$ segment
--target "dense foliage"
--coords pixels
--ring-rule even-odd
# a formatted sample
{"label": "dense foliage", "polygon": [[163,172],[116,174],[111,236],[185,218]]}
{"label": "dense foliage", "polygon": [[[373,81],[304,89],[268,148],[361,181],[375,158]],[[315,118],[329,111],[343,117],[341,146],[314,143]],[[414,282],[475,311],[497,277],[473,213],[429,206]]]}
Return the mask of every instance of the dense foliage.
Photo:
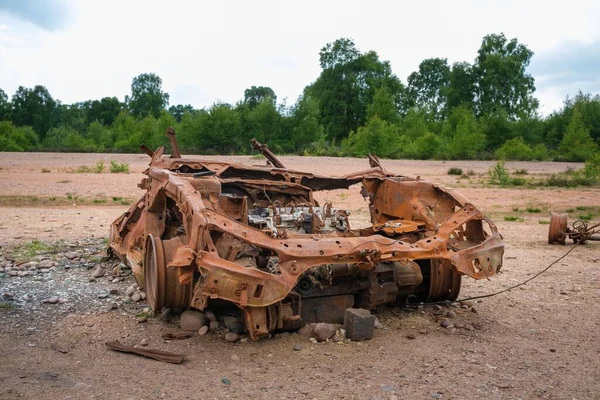
{"label": "dense foliage", "polygon": [[509,160],[547,160],[582,161],[592,159],[600,151],[600,96],[581,93],[566,99],[562,108],[544,118],[539,115],[534,78],[526,71],[534,53],[516,39],[508,39],[502,34],[492,34],[484,37],[473,63],[461,62],[450,65],[444,57],[423,60],[416,71],[409,75],[405,84],[393,73],[389,61],[381,60],[375,51],[361,52],[350,39],[343,38],[324,46],[319,53],[322,71],[317,79],[306,88],[294,105],[278,103],[276,93],[269,87],[253,86],[244,91],[242,100],[235,104],[216,103],[205,109],[195,109],[189,105],[169,105],[169,94],[163,91],[161,78],[152,72],[132,78],[131,93],[122,103],[114,96],[67,105],[52,97],[44,86],[19,87],[10,99],[0,88],[0,151],[109,151],[134,152],[142,142],[152,148],[166,144],[165,131],[170,125],[176,129],[182,151],[189,153],[249,153],[251,137],[266,143],[276,152],[323,155],[343,155],[364,156],[371,152],[383,157],[423,159],[435,158],[456,159],[499,158]]}

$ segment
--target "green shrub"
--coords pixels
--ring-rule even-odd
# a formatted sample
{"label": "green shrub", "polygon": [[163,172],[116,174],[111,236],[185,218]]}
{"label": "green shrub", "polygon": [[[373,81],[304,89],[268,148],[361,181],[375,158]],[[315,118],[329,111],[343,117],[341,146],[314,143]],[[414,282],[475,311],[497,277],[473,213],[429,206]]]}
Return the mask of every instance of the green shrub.
{"label": "green shrub", "polygon": [[129,173],[129,164],[125,163],[119,163],[113,160],[110,161],[110,166],[109,168],[111,173]]}
{"label": "green shrub", "polygon": [[453,167],[449,169],[447,173],[449,174],[447,175],[461,175],[463,174],[463,170],[460,168]]}
{"label": "green shrub", "polygon": [[505,186],[511,185],[512,181],[508,170],[505,166],[505,162],[503,160],[499,160],[494,167],[490,168],[489,172],[490,179],[490,183]]}
{"label": "green shrub", "polygon": [[517,169],[515,172],[516,175],[528,175],[528,170],[524,169]]}
{"label": "green shrub", "polygon": [[96,164],[94,170],[95,173],[100,173],[104,172],[105,168],[105,165],[103,161],[102,160],[98,160]]}
{"label": "green shrub", "polygon": [[527,145],[522,137],[518,137],[511,139],[507,140],[496,152],[496,156],[501,159],[512,160],[527,161],[533,159],[533,152],[529,145]]}
{"label": "green shrub", "polygon": [[541,213],[541,209],[535,207],[529,206],[527,206],[526,211],[530,213]]}
{"label": "green shrub", "polygon": [[523,222],[524,220],[523,218],[514,216],[505,216],[504,219],[505,221],[514,222],[514,221],[519,222]]}
{"label": "green shrub", "polygon": [[543,225],[547,225],[551,223],[550,222],[549,220],[538,220],[538,223]]}
{"label": "green shrub", "polygon": [[587,214],[582,214],[578,215],[578,218],[585,221],[589,221],[593,219],[594,215],[593,213],[585,213]]}

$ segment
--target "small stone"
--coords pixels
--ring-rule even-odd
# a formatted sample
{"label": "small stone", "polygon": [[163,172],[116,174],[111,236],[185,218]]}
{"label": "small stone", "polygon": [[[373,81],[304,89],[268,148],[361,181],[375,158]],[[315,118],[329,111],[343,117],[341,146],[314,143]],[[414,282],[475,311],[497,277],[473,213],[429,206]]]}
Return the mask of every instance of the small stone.
{"label": "small stone", "polygon": [[466,330],[473,331],[474,329],[473,325],[469,324],[466,324],[465,327]]}
{"label": "small stone", "polygon": [[239,340],[240,342],[241,343],[247,343],[249,339],[247,337],[243,337]]}
{"label": "small stone", "polygon": [[108,297],[108,293],[104,292],[100,292],[102,293],[98,294],[98,298],[103,299],[107,298]]}
{"label": "small stone", "polygon": [[312,336],[309,340],[311,343],[316,344],[318,343],[317,339],[316,339],[313,337]]}
{"label": "small stone", "polygon": [[340,328],[339,331],[339,335],[341,340],[345,339],[346,335],[346,330],[342,328]]}
{"label": "small stone", "polygon": [[551,353],[552,351],[553,353],[556,352],[556,349],[552,348],[549,349]]}
{"label": "small stone", "polygon": [[334,324],[322,323],[316,323],[313,329],[313,336],[318,340],[316,341],[322,342],[333,337],[336,333],[337,329]]}
{"label": "small stone", "polygon": [[73,389],[78,390],[85,390],[89,388],[90,386],[82,382],[77,382],[73,387]]}
{"label": "small stone", "polygon": [[97,266],[93,271],[92,273],[92,277],[97,278],[99,278],[103,277],[106,273],[106,271],[101,266]]}
{"label": "small stone", "polygon": [[440,324],[442,327],[446,328],[451,325],[452,325],[450,321],[447,319],[445,319],[441,321]]}
{"label": "small stone", "polygon": [[145,300],[147,297],[146,293],[142,291],[139,293],[141,297],[141,300]]}
{"label": "small stone", "polygon": [[18,276],[18,271],[16,270],[11,270],[6,273],[10,276]]}
{"label": "small stone", "polygon": [[185,310],[181,315],[180,319],[180,323],[181,329],[188,331],[199,331],[199,329],[207,324],[207,320],[203,313],[199,311],[195,310]]}
{"label": "small stone", "polygon": [[205,315],[209,322],[213,322],[217,321],[217,317],[216,316],[212,311],[207,309],[203,311]]}
{"label": "small stone", "polygon": [[478,313],[477,309],[475,307],[471,307],[471,312],[476,313]]}
{"label": "small stone", "polygon": [[224,339],[228,342],[235,342],[239,339],[239,335],[233,332],[227,332],[225,335]]}
{"label": "small stone", "polygon": [[162,310],[161,315],[161,320],[163,320],[165,322],[169,322],[173,317],[173,312],[171,308],[166,308]]}
{"label": "small stone", "polygon": [[210,328],[206,325],[202,327],[198,330],[199,335],[202,336],[206,335],[208,333],[209,329]]}
{"label": "small stone", "polygon": [[77,252],[69,252],[65,254],[65,257],[69,259],[69,260],[73,260],[79,257]]}
{"label": "small stone", "polygon": [[463,300],[465,301],[460,301],[460,304],[470,307],[475,303],[471,300]]}
{"label": "small stone", "polygon": [[143,346],[148,346],[149,342],[148,339],[144,338],[142,340],[141,338],[140,345]]}
{"label": "small stone", "polygon": [[453,311],[451,310],[447,312],[446,315],[449,318],[456,318],[456,313]]}
{"label": "small stone", "polygon": [[437,304],[433,306],[435,307],[434,308],[439,311],[440,310],[444,309],[443,308],[441,305]]}
{"label": "small stone", "polygon": [[427,329],[420,329],[419,332],[421,334],[426,334],[428,333]]}
{"label": "small stone", "polygon": [[113,289],[115,288],[109,290],[109,294],[113,295],[117,295],[119,294],[119,290],[117,289]]}
{"label": "small stone", "polygon": [[296,344],[293,346],[293,350],[295,351],[299,351],[303,349],[303,346],[300,344]]}
{"label": "small stone", "polygon": [[481,330],[482,328],[482,326],[480,324],[476,323],[475,323],[470,324],[474,327],[473,328],[477,330]]}
{"label": "small stone", "polygon": [[300,336],[309,338],[310,337],[312,336],[312,326],[308,324],[300,328],[297,332]]}
{"label": "small stone", "polygon": [[243,334],[246,330],[244,323],[237,318],[235,317],[224,317],[223,320],[224,325],[232,332],[233,332],[239,335],[239,334]]}
{"label": "small stone", "polygon": [[132,285],[130,286],[126,289],[126,295],[129,296],[130,296],[136,292],[136,288]]}
{"label": "small stone", "polygon": [[234,354],[235,355],[233,355],[230,357],[232,361],[236,361],[234,362],[240,361],[240,357]]}
{"label": "small stone", "polygon": [[378,318],[377,317],[375,318],[374,327],[376,329],[382,329],[383,327],[383,326],[380,322]]}
{"label": "small stone", "polygon": [[[209,327],[210,325],[210,330],[215,330],[219,328],[220,326],[220,325],[219,321],[210,321]],[[205,315],[206,317],[206,314]]]}
{"label": "small stone", "polygon": [[131,301],[135,303],[141,301],[142,299],[140,293],[134,293],[131,297]]}
{"label": "small stone", "polygon": [[17,276],[21,277],[25,277],[29,275],[29,272],[27,271],[18,271]]}
{"label": "small stone", "polygon": [[119,308],[118,304],[115,302],[112,303],[107,306],[107,310],[110,311],[115,310]]}
{"label": "small stone", "polygon": [[454,323],[454,327],[458,329],[462,329],[465,328],[465,324],[461,322],[458,322],[458,321]]}
{"label": "small stone", "polygon": [[50,304],[57,304],[59,301],[59,297],[57,296],[53,296],[49,298],[44,302],[46,302]]}
{"label": "small stone", "polygon": [[411,332],[412,333],[407,333],[406,336],[407,339],[416,339],[416,335],[415,334]]}
{"label": "small stone", "polygon": [[332,342],[337,343],[341,341],[340,337],[336,334],[337,335],[334,335],[331,339]]}
{"label": "small stone", "polygon": [[96,282],[96,278],[90,277],[88,280],[88,282],[92,282],[90,283]]}

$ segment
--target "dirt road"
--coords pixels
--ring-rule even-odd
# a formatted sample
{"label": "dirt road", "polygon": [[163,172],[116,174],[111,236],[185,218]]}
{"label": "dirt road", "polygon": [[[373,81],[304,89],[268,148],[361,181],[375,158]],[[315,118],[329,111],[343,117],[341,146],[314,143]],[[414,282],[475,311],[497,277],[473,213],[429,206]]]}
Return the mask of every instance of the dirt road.
{"label": "dirt road", "polygon": [[[129,155],[37,154],[1,153],[0,164],[0,263],[25,255],[43,260],[47,245],[30,246],[32,239],[50,244],[61,241],[51,254],[59,254],[57,265],[33,276],[15,277],[0,273],[0,399],[26,398],[185,399],[207,398],[312,399],[595,399],[600,398],[600,242],[579,247],[543,275],[524,286],[466,307],[382,309],[378,316],[383,326],[369,342],[313,343],[295,334],[285,334],[257,342],[226,343],[218,332],[178,341],[164,341],[161,335],[177,326],[154,318],[140,324],[135,316],[144,308],[143,303],[121,304],[121,297],[134,280],[126,276],[124,280],[90,279],[90,273],[99,259],[109,224],[143,193],[136,187],[148,162],[147,156]],[[546,245],[546,236],[550,211],[569,211],[570,220],[589,212],[597,222],[600,189],[536,189],[491,187],[485,183],[490,162],[397,161],[383,161],[391,172],[421,177],[457,187],[495,220],[506,241],[504,272],[488,281],[463,280],[462,297],[495,292],[525,280],[565,253],[569,247]],[[281,157],[287,167],[315,172],[342,174],[366,168],[367,160],[324,158]],[[106,350],[105,342],[115,340],[132,345],[148,341],[149,347],[185,354],[186,362],[177,366]],[[318,198],[349,209],[357,225],[368,220],[368,207],[354,186],[348,191],[319,192]],[[506,163],[510,170],[526,169],[531,179],[582,165],[551,163]],[[92,167],[98,160],[130,163],[131,174],[99,174],[74,172],[83,165]],[[475,174],[463,179],[446,174],[449,167],[472,169]],[[265,162],[248,157],[225,157],[225,161],[256,164]],[[442,328],[439,323],[452,310],[454,329]],[[55,304],[42,302],[54,296],[61,299]],[[519,217],[516,221],[504,221],[505,216]]]}

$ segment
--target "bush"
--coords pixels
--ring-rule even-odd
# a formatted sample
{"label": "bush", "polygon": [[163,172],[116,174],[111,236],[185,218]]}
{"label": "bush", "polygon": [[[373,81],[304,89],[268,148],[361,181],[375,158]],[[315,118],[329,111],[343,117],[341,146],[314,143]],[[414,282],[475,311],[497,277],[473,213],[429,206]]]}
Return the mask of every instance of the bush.
{"label": "bush", "polygon": [[116,161],[112,160],[110,162],[110,166],[109,168],[111,173],[129,173],[129,164],[125,163],[117,163]]}
{"label": "bush", "polygon": [[490,178],[490,183],[505,186],[510,185],[512,182],[508,169],[505,166],[505,161],[499,160],[494,167],[493,167],[488,171]]}
{"label": "bush", "polygon": [[104,172],[105,168],[105,165],[103,161],[102,160],[98,160],[96,164],[94,170],[95,173],[100,173]]}
{"label": "bush", "polygon": [[447,175],[463,175],[463,170],[460,168],[453,167],[449,169],[447,173],[449,174]]}
{"label": "bush", "polygon": [[517,137],[512,139],[507,140],[495,153],[498,158],[508,160],[512,160],[527,161],[533,159],[533,150],[527,145],[522,137]]}

